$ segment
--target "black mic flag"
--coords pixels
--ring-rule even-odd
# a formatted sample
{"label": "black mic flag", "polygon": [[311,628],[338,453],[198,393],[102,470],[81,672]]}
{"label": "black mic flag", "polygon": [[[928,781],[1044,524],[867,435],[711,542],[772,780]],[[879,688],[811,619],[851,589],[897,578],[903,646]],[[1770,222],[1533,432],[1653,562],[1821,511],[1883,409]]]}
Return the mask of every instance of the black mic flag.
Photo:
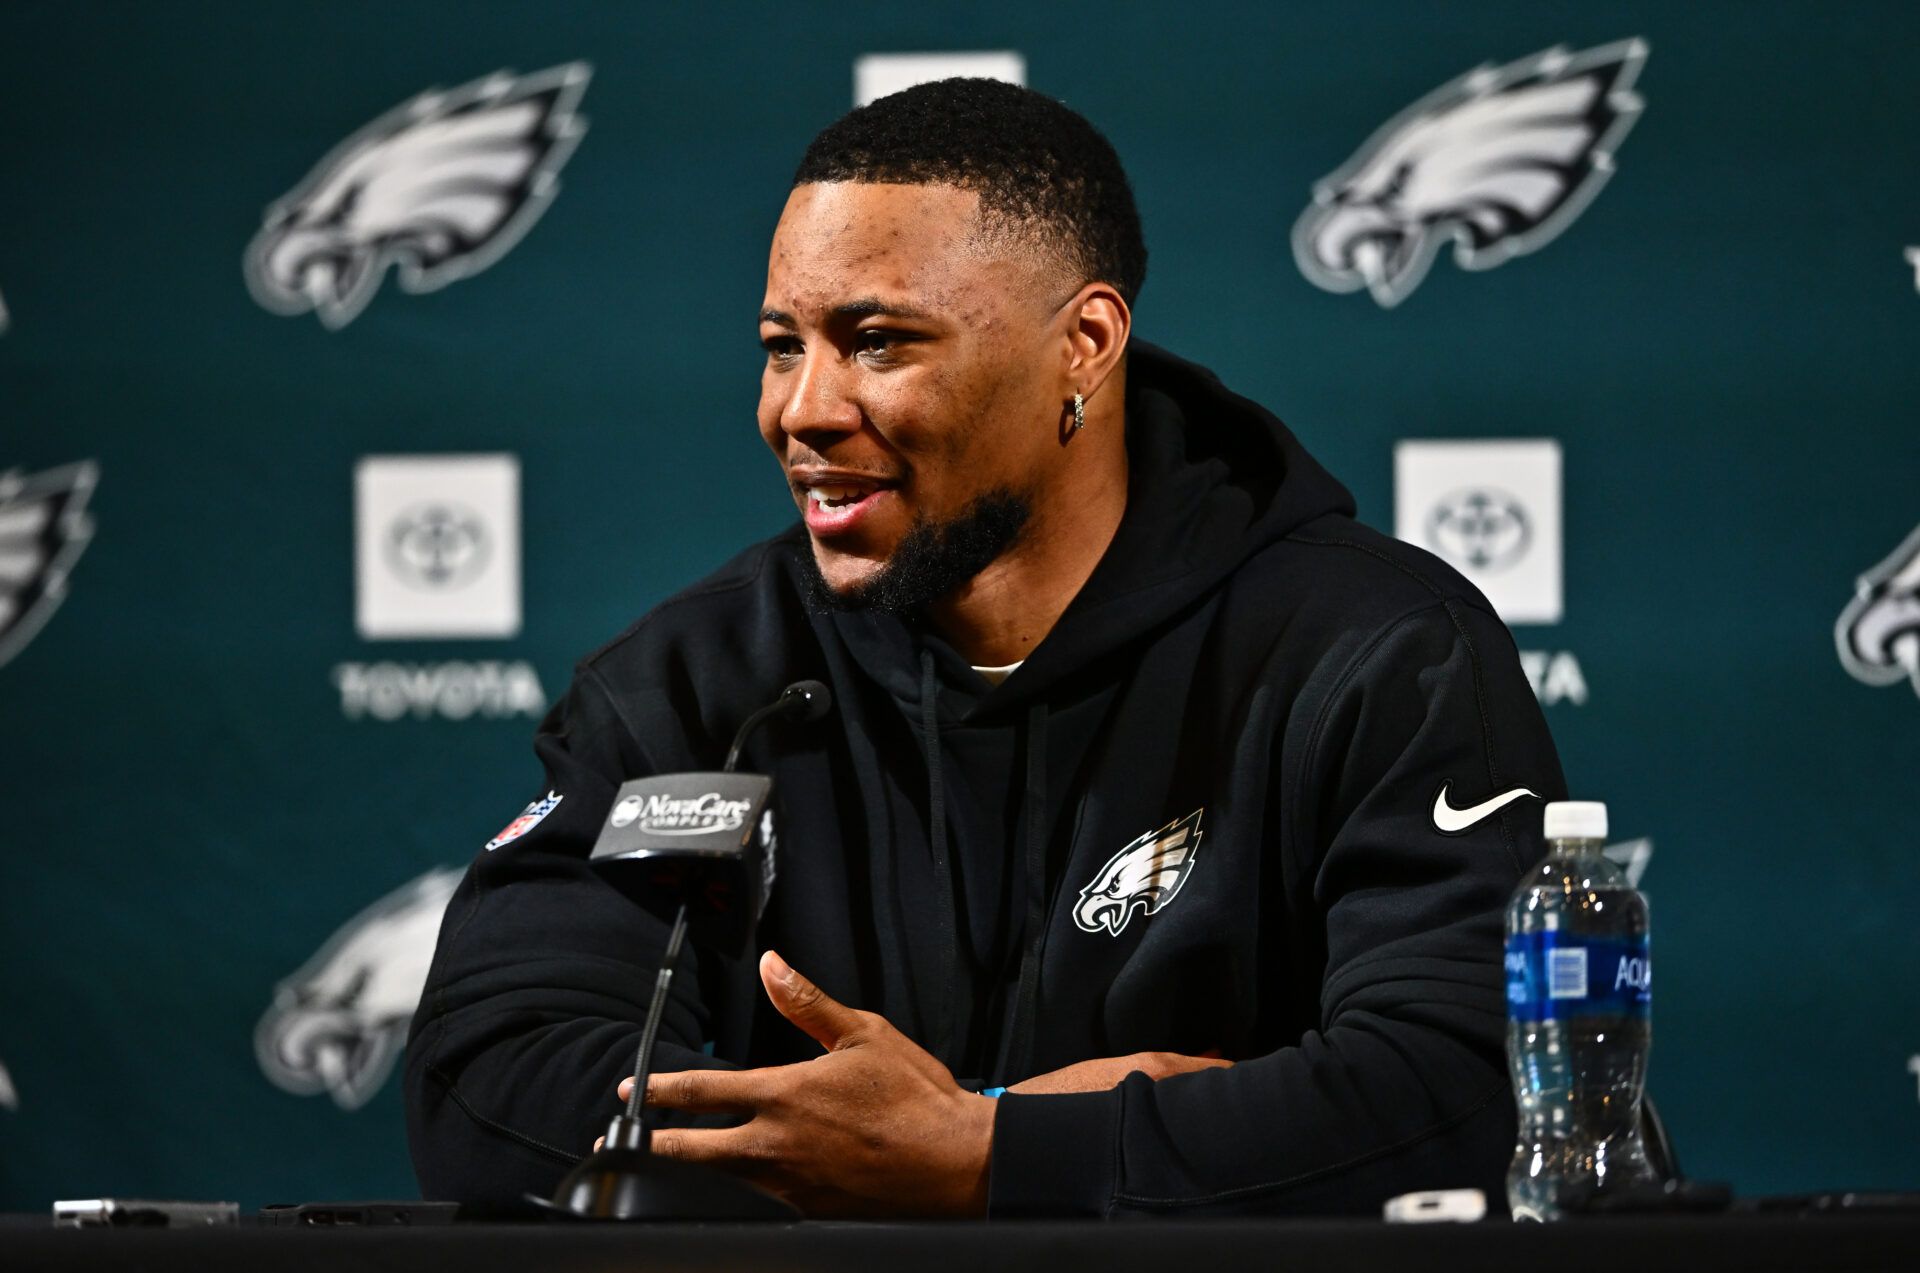
{"label": "black mic flag", "polygon": [[831,709],[831,696],[824,683],[808,680],[790,684],[774,702],[750,715],[740,728],[721,771],[673,773],[631,780],[620,786],[590,857],[616,885],[644,885],[666,898],[686,901],[695,942],[735,955],[744,954],[772,889],[776,840],[770,776],[734,771],[741,750],[752,731],[771,718],[817,721]]}

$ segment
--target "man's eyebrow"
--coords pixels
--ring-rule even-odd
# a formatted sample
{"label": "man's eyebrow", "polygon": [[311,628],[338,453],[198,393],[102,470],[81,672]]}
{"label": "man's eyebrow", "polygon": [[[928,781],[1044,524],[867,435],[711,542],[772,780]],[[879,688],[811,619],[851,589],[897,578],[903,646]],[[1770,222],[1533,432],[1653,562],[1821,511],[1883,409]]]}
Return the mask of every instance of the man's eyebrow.
{"label": "man's eyebrow", "polygon": [[[849,301],[833,307],[829,314],[838,319],[858,319],[876,316],[925,321],[932,317],[926,312],[906,305],[891,303],[870,297]],[[795,319],[787,312],[767,307],[759,313],[759,322],[792,329],[797,326]]]}
{"label": "man's eyebrow", "polygon": [[906,305],[885,302],[878,299],[869,297],[853,300],[834,307],[832,313],[837,317],[858,318],[881,316],[915,320],[924,320],[930,317],[927,313]]}

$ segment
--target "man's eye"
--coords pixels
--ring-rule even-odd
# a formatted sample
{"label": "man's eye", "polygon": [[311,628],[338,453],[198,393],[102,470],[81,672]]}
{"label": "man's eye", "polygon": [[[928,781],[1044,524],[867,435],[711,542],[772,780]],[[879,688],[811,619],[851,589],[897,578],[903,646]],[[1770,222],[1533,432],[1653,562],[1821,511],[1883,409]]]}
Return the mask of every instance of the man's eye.
{"label": "man's eye", "polygon": [[799,352],[799,343],[796,338],[789,336],[773,336],[763,338],[761,344],[771,359],[784,360],[797,356]]}
{"label": "man's eye", "polygon": [[885,329],[863,329],[857,333],[855,341],[856,351],[862,354],[888,356],[897,353],[900,347],[906,343],[905,338],[899,333]]}

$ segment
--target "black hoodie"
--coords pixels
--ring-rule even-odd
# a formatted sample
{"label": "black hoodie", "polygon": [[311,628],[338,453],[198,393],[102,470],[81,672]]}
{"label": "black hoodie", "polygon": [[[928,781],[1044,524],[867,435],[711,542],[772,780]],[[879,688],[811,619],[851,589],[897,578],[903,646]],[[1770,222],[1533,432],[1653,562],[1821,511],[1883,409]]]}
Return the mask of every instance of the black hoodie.
{"label": "black hoodie", "polygon": [[[997,1108],[989,1190],[992,1215],[1370,1211],[1408,1189],[1479,1186],[1497,1200],[1515,1135],[1504,1042],[1500,913],[1524,866],[1543,853],[1539,800],[1565,796],[1554,748],[1507,631],[1473,587],[1432,556],[1354,523],[1350,497],[1277,419],[1200,368],[1136,341],[1128,362],[1129,501],[1121,526],[1093,576],[1030,657],[996,688],[932,634],[888,616],[810,613],[802,598],[802,528],[753,547],[586,659],[535,740],[546,771],[527,831],[478,855],[449,907],[409,1045],[405,1084],[412,1153],[425,1195],[500,1206],[551,1188],[617,1109],[612,1090],[629,1068],[667,925],[602,882],[585,860],[620,782],[649,773],[716,768],[737,725],[794,679],[827,681],[836,705],[827,721],[768,726],[748,746],[741,767],[774,775],[781,814],[777,883],[758,937],[838,1000],[882,1014],[975,1087],[1002,1086],[1079,1061],[1146,1051],[1221,1054],[1235,1065],[1083,1095],[1003,1096]],[[819,1051],[766,1003],[753,963],[686,951],[655,1068],[786,1064]]]}

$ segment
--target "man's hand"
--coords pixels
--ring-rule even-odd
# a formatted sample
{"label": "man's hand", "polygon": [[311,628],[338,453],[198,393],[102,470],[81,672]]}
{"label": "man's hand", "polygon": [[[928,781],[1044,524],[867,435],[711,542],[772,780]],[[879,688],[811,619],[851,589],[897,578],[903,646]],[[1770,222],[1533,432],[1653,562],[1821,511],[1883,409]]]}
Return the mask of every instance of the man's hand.
{"label": "man's hand", "polygon": [[1049,1094],[1103,1091],[1115,1087],[1131,1073],[1142,1072],[1155,1081],[1175,1075],[1211,1068],[1229,1067],[1234,1063],[1216,1056],[1195,1056],[1164,1052],[1142,1052],[1123,1057],[1092,1059],[1033,1077],[1011,1086],[1006,1090],[1016,1094]]}
{"label": "man's hand", "polygon": [[[652,1133],[652,1149],[663,1156],[707,1163],[730,1170],[786,1198],[811,1215],[882,1215],[963,1216],[985,1214],[995,1102],[959,1088],[945,1067],[876,1014],[850,1009],[831,998],[768,951],[759,964],[764,987],[780,1013],[826,1049],[828,1054],[800,1064],[743,1071],[700,1070],[651,1075],[646,1098],[648,1106],[697,1112],[743,1112],[752,1116],[744,1125],[726,1129],[662,1129]],[[617,1089],[624,1100],[631,1091],[631,1077]]]}

